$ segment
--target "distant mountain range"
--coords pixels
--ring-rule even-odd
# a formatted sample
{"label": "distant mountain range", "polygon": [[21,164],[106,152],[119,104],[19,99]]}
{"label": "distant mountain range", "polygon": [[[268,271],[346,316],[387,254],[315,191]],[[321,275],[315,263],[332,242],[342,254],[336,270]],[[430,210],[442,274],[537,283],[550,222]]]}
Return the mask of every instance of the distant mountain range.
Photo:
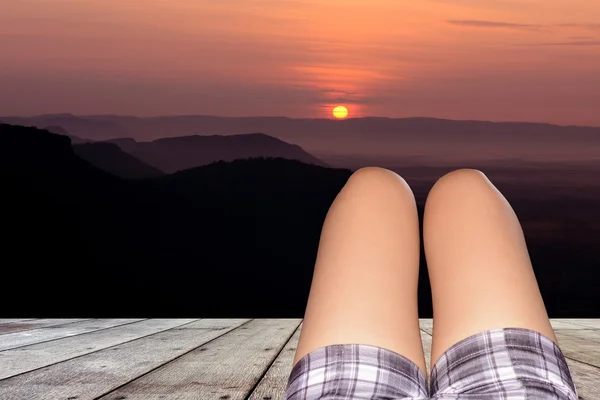
{"label": "distant mountain range", "polygon": [[[33,128],[0,124],[0,172],[3,239],[0,243],[5,262],[1,268],[4,281],[16,283],[0,292],[0,302],[12,304],[3,313],[47,315],[62,313],[70,315],[182,315],[191,313],[207,316],[251,314],[257,316],[278,312],[282,315],[303,312],[322,221],[334,197],[351,174],[349,170],[328,168],[281,158],[256,158],[214,163],[175,174],[144,180],[125,180],[99,169],[80,157],[68,137]],[[14,302],[19,282],[27,286],[28,302]],[[115,144],[100,144],[102,151],[107,145],[114,152]]]}
{"label": "distant mountain range", "polygon": [[[195,316],[221,318],[301,317],[304,313],[323,221],[332,202],[351,174],[350,170],[324,167],[282,158],[254,158],[223,161],[170,174],[144,179],[127,180],[101,169],[79,155],[84,153],[89,160],[96,151],[123,159],[123,153],[113,144],[72,145],[70,138],[31,127],[0,124],[0,208],[3,212],[0,248],[4,262],[0,266],[4,286],[0,293],[0,303],[11,305],[3,309],[3,316],[77,317],[109,315],[114,318],[134,315],[160,317]],[[597,283],[600,273],[600,258],[598,254],[597,199],[588,199],[576,203],[564,197],[546,198],[541,194],[535,199],[512,202],[522,221],[530,255],[549,314],[558,317],[598,316]],[[419,316],[431,317],[431,295],[422,247],[418,292]],[[421,220],[424,205],[416,203]],[[16,301],[25,292],[28,301]]]}
{"label": "distant mountain range", "polygon": [[88,139],[83,139],[73,135],[69,134],[63,127],[59,126],[47,126],[42,128],[52,133],[53,133],[61,135],[68,136],[73,144],[90,143],[94,142],[93,141]]}
{"label": "distant mountain range", "polygon": [[227,117],[192,115],[141,118],[129,116],[77,116],[69,114],[55,114],[30,117],[0,117],[0,121],[20,125],[31,125],[39,127],[60,126],[78,137],[94,140],[103,140],[121,138],[132,138],[138,141],[145,141],[187,135],[229,135],[260,132],[300,146],[314,156],[359,154],[404,157],[421,157],[444,161],[460,161],[496,158],[522,158],[529,161],[600,159],[600,127],[560,126],[542,123],[476,121],[460,121],[430,118],[388,118],[370,117],[341,120],[317,119],[296,119],[281,117]]}
{"label": "distant mountain range", "polygon": [[97,142],[95,143],[87,143],[73,144],[72,147],[76,155],[105,171],[115,174],[117,176],[128,179],[138,179],[158,177],[164,175],[164,172],[159,169],[145,163],[133,156],[125,152],[116,144],[104,142]]}
{"label": "distant mountain range", "polygon": [[321,166],[329,166],[300,147],[260,133],[224,136],[220,135],[202,136],[196,135],[161,139],[150,142],[139,142],[130,138],[111,139],[106,141],[91,141],[71,134],[61,126],[46,126],[44,130],[69,137],[73,145],[73,149],[77,155],[104,170],[123,178],[132,179],[148,178],[209,164],[216,161],[232,161],[238,159],[261,157],[279,157]]}
{"label": "distant mountain range", "polygon": [[160,139],[149,142],[138,142],[133,139],[113,139],[107,141],[117,145],[123,150],[145,163],[156,167],[165,172],[170,173],[203,165],[218,161],[230,161],[243,158],[264,157],[279,157],[296,160],[315,165],[327,166],[327,164],[308,153],[300,147],[264,134],[256,133],[225,136],[218,135],[204,136],[199,135]]}

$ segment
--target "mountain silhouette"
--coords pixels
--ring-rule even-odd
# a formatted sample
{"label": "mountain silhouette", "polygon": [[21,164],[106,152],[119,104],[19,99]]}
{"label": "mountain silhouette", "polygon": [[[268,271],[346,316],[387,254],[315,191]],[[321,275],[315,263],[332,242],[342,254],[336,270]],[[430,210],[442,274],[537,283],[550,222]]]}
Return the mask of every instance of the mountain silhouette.
{"label": "mountain silhouette", "polygon": [[264,157],[278,157],[297,160],[310,164],[326,166],[326,164],[297,146],[267,135],[257,133],[226,136],[215,135],[203,136],[198,135],[159,139],[151,142],[138,142],[131,138],[108,140],[108,142],[116,144],[124,151],[138,159],[163,171],[170,173],[203,165],[209,164],[215,161],[230,161],[243,158]]}
{"label": "mountain silhouette", "polygon": [[[0,243],[4,263],[1,267],[3,279],[8,283],[0,293],[0,302],[12,305],[3,310],[5,316],[90,317],[156,317],[199,316],[208,318],[247,317],[301,317],[305,309],[323,222],[331,204],[351,174],[351,170],[324,167],[282,158],[254,158],[214,162],[204,166],[152,178],[128,180],[102,170],[78,156],[68,137],[35,128],[0,124],[0,167],[2,227],[4,233]],[[598,316],[597,285],[600,258],[595,250],[600,243],[591,221],[598,220],[597,194],[576,203],[566,198],[540,194],[532,200],[521,199],[511,202],[523,225],[529,252],[549,315],[577,317]],[[432,314],[431,294],[422,245],[418,293],[419,315],[428,317]],[[544,226],[549,220],[558,228],[558,236],[551,236]],[[423,203],[416,203],[420,221],[423,216]],[[27,301],[15,301],[26,292]]]}
{"label": "mountain silhouette", "polygon": [[93,175],[92,179],[110,179],[110,175],[94,167],[89,163],[76,156],[73,151],[70,137],[34,127],[17,126],[0,123],[0,140],[2,144],[0,148],[0,163],[3,173],[16,176],[28,174],[51,177],[59,181],[68,182],[86,185],[84,180],[78,179],[85,174]]}
{"label": "mountain silhouette", "polygon": [[83,139],[74,135],[69,134],[65,129],[59,126],[47,126],[42,129],[44,129],[53,133],[62,135],[67,136],[71,139],[71,142],[75,144],[80,143],[87,143],[92,141],[85,139]]}
{"label": "mountain silhouette", "polygon": [[[4,193],[0,198],[0,206],[4,213],[2,251],[11,262],[2,266],[6,281],[25,284],[33,302],[31,307],[14,303],[16,313],[24,312],[28,314],[49,312],[53,309],[69,310],[73,299],[89,304],[87,290],[99,289],[102,284],[118,290],[128,287],[127,270],[121,262],[119,243],[130,234],[122,219],[129,200],[128,188],[120,178],[99,169],[74,154],[69,137],[34,128],[0,124],[0,176]],[[0,301],[9,301],[9,297],[18,294],[9,289],[0,294]],[[119,270],[123,271],[121,280],[112,280]],[[83,277],[92,274],[92,278]]]}
{"label": "mountain silhouette", "polygon": [[226,117],[197,115],[153,117],[144,118],[111,115],[81,116],[60,114],[29,117],[0,117],[7,123],[38,126],[60,125],[73,134],[96,140],[130,137],[138,141],[147,141],[167,137],[176,137],[192,133],[200,135],[227,135],[260,132],[300,146],[309,153],[322,159],[329,155],[365,154],[372,156],[421,157],[426,165],[432,160],[460,162],[496,158],[520,158],[533,161],[569,161],[587,159],[599,161],[600,157],[600,127],[561,126],[544,123],[477,121],[417,117],[413,118],[388,118],[376,117],[350,118],[343,120],[272,117]]}
{"label": "mountain silhouette", "polygon": [[42,129],[48,126],[55,126],[60,127],[73,135],[83,138],[87,138],[91,140],[102,140],[117,137],[125,137],[130,136],[130,132],[125,129],[117,122],[90,119],[86,117],[78,116],[67,113],[62,114],[48,114],[30,117],[0,117],[0,122],[2,123],[23,126],[34,126]]}
{"label": "mountain silhouette", "polygon": [[22,282],[27,288],[29,302],[13,302],[20,286],[15,285],[0,292],[0,301],[13,304],[4,312],[22,315],[166,315],[247,315],[301,313],[304,308],[322,222],[333,199],[351,174],[349,170],[328,168],[280,158],[243,159],[232,162],[217,162],[173,175],[143,180],[125,180],[96,167],[76,154],[68,137],[33,128],[2,124],[0,128],[0,177],[3,183],[1,206],[4,211],[2,248],[3,256],[10,264],[3,264],[3,278],[8,282]]}
{"label": "mountain silhouette", "polygon": [[146,164],[129,154],[125,152],[116,144],[103,142],[93,143],[73,144],[73,149],[75,154],[99,168],[123,178],[128,179],[139,179],[157,177],[165,173],[154,167]]}

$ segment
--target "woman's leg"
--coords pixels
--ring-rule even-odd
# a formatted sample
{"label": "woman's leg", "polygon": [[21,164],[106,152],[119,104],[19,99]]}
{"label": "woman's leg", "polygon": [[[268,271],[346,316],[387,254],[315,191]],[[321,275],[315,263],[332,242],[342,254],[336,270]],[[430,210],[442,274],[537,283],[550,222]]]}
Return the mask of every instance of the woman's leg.
{"label": "woman's leg", "polygon": [[444,176],[433,186],[426,201],[423,227],[424,245],[432,292],[434,318],[431,365],[435,363],[445,350],[462,339],[483,331],[499,328],[514,327],[534,330],[557,342],[544,305],[532,267],[520,223],[508,202],[482,172],[476,170],[464,169],[452,172]]}
{"label": "woman's leg", "polygon": [[417,211],[413,194],[406,182],[392,171],[374,167],[360,169],[354,173],[331,205],[323,226],[313,278],[301,333],[294,361],[294,365],[304,356],[315,349],[334,344],[364,344],[376,346],[397,352],[417,364],[426,376],[425,365],[418,320],[417,297],[417,285],[419,268],[419,228]]}

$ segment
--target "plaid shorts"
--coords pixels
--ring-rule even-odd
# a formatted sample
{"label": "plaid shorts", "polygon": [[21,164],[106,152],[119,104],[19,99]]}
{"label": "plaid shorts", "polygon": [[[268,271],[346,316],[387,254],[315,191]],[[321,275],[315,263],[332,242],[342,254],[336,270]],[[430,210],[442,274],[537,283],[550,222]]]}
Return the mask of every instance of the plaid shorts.
{"label": "plaid shorts", "polygon": [[521,328],[504,328],[481,332],[460,341],[443,353],[432,369],[429,387],[422,371],[414,362],[395,352],[375,346],[359,344],[337,344],[320,348],[306,355],[293,367],[287,384],[285,396],[286,400],[326,400],[474,399],[480,400],[503,399],[552,399],[577,400],[578,396],[566,361],[559,347],[549,338],[535,331]]}

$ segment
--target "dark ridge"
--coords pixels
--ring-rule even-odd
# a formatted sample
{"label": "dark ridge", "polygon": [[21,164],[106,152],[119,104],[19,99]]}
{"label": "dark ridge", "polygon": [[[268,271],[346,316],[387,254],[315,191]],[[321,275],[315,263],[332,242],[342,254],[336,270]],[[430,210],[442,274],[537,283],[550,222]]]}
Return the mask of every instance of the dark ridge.
{"label": "dark ridge", "polygon": [[59,126],[48,126],[43,128],[43,129],[53,133],[68,136],[73,144],[89,143],[93,142],[90,140],[81,138],[74,135],[69,134],[65,129]]}
{"label": "dark ridge", "polygon": [[0,177],[3,183],[2,209],[7,211],[3,221],[3,258],[12,262],[3,265],[3,278],[8,282],[19,282],[27,287],[28,302],[13,302],[23,286],[13,285],[0,292],[0,301],[12,304],[5,314],[124,316],[129,315],[184,315],[299,314],[304,308],[322,222],[329,206],[351,173],[347,170],[326,168],[286,159],[253,159],[216,163],[174,175],[144,180],[124,180],[100,170],[77,156],[72,149],[69,138],[34,128],[2,125],[0,129]]}
{"label": "dark ridge", "polygon": [[[2,226],[4,234],[0,243],[4,262],[0,266],[5,284],[0,295],[5,317],[179,317],[302,317],[306,306],[322,225],[329,207],[353,171],[346,169],[334,169],[283,158],[253,158],[212,162],[207,165],[151,179],[125,180],[98,168],[75,154],[69,138],[32,127],[0,125],[0,167]],[[555,196],[555,192],[535,190],[537,198],[512,197],[521,187],[501,186],[522,222],[531,259],[550,317],[598,317],[597,286],[600,258],[595,250],[599,244],[597,194],[589,189],[585,198]],[[419,316],[431,317],[432,307],[425,257],[422,248],[418,291]],[[410,186],[425,194],[429,186],[416,182]],[[422,221],[423,203],[419,200],[417,208]],[[398,172],[407,177],[410,171],[402,166]],[[26,293],[26,301],[15,301]],[[587,189],[577,188],[578,196]]]}
{"label": "dark ridge", "polygon": [[129,154],[121,150],[119,146],[112,143],[98,142],[94,143],[75,144],[72,146],[75,153],[80,157],[90,162],[90,163],[103,170],[125,179],[140,179],[157,177],[165,174],[156,168],[146,164]]}
{"label": "dark ridge", "polygon": [[227,136],[219,135],[202,136],[198,135],[164,138],[149,142],[138,142],[129,138],[115,139],[107,141],[116,144],[122,149],[145,163],[156,167],[168,173],[174,172],[209,164],[215,161],[231,161],[237,159],[259,157],[278,157],[298,160],[305,163],[326,166],[327,164],[308,153],[300,147],[261,133],[253,133]]}

